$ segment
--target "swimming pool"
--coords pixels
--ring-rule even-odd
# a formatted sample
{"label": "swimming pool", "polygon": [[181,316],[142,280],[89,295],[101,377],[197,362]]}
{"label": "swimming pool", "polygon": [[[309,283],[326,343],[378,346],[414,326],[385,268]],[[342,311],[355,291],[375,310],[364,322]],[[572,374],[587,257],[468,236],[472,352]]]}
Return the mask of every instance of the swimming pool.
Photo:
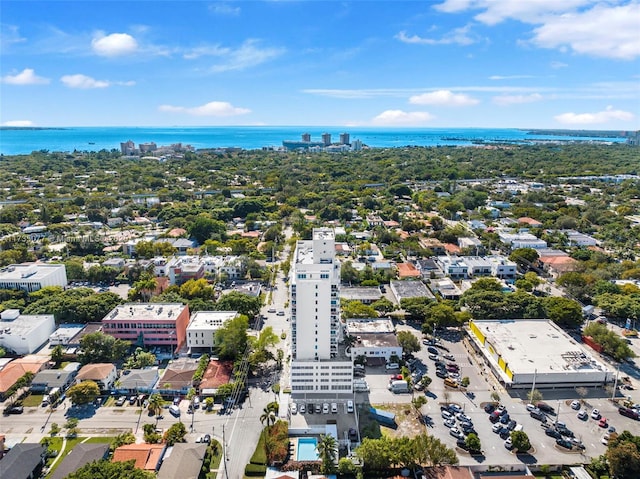
{"label": "swimming pool", "polygon": [[299,438],[297,448],[297,461],[315,461],[319,458],[316,450],[317,444],[317,439],[312,437],[310,438]]}

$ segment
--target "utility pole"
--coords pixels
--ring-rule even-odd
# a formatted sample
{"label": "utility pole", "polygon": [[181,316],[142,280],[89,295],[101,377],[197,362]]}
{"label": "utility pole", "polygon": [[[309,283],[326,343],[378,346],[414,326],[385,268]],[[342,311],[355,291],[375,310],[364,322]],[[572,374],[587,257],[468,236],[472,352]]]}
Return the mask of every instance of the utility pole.
{"label": "utility pole", "polygon": [[227,463],[229,459],[228,456],[226,441],[225,436],[225,427],[223,423],[222,428],[223,455],[224,465],[225,475],[226,479],[230,479],[229,478],[227,467]]}

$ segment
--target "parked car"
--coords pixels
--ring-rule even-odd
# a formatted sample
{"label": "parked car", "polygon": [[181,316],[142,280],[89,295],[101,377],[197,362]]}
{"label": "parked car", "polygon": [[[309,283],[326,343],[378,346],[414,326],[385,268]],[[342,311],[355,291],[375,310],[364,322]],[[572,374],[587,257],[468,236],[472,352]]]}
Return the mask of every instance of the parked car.
{"label": "parked car", "polygon": [[428,352],[439,356],[440,352],[436,347],[432,346],[428,346],[427,349]]}
{"label": "parked car", "polygon": [[354,411],[354,404],[352,400],[348,400],[347,403],[347,413],[353,413]]}
{"label": "parked car", "polygon": [[461,430],[456,427],[454,427],[449,430],[449,434],[454,437],[458,439],[463,439],[464,437],[464,435]]}
{"label": "parked car", "polygon": [[557,439],[561,439],[562,437],[562,435],[554,428],[550,427],[545,430],[545,434],[553,438]]}
{"label": "parked car", "polygon": [[580,410],[577,414],[577,418],[582,420],[586,420],[588,419],[588,415],[586,411],[587,410]]}
{"label": "parked car", "polygon": [[546,415],[542,412],[539,410],[535,410],[530,412],[530,416],[542,422],[546,422]]}
{"label": "parked car", "polygon": [[532,411],[538,408],[533,404],[530,403],[526,405],[526,407],[527,411],[531,412]]}
{"label": "parked car", "polygon": [[511,437],[509,437],[505,440],[504,444],[505,448],[509,450],[511,450],[513,447],[512,441]]}
{"label": "parked car", "polygon": [[500,423],[504,424],[508,424],[510,420],[510,417],[508,413],[503,415],[500,418]]}
{"label": "parked car", "polygon": [[300,414],[304,414],[306,411],[306,407],[304,403],[301,403],[298,409],[300,413]]}
{"label": "parked car", "polygon": [[291,403],[291,407],[290,408],[291,414],[297,414],[298,410],[297,404],[295,403]]}
{"label": "parked car", "polygon": [[448,377],[448,373],[447,372],[440,369],[439,368],[436,372],[436,376],[440,378],[445,379]]}
{"label": "parked car", "polygon": [[484,411],[489,414],[495,411],[495,405],[491,403],[489,403],[484,406]]}
{"label": "parked car", "polygon": [[496,433],[496,434],[500,432],[501,431],[503,427],[501,424],[497,423],[492,426],[492,432]]}
{"label": "parked car", "polygon": [[209,444],[210,444],[211,440],[211,436],[209,434],[205,434],[202,442]]}
{"label": "parked car", "polygon": [[335,414],[336,413],[338,412],[338,408],[337,403],[331,403],[331,413]]}
{"label": "parked car", "polygon": [[323,403],[322,406],[322,413],[324,414],[328,414],[330,412],[330,408],[329,403]]}
{"label": "parked car", "polygon": [[536,405],[538,409],[547,414],[555,415],[555,411],[553,407],[548,404],[544,402],[538,402]]}
{"label": "parked car", "polygon": [[453,414],[447,410],[442,410],[441,413],[442,418],[446,420],[447,419],[451,419],[453,416]]}
{"label": "parked car", "polygon": [[23,406],[19,405],[15,406],[13,406],[6,408],[4,413],[8,415],[9,414],[13,415],[16,414],[21,414],[25,411],[24,410]]}
{"label": "parked car", "polygon": [[323,407],[324,406],[320,403],[316,403],[315,406],[315,413],[319,413],[318,414],[322,413]]}
{"label": "parked car", "polygon": [[388,363],[386,364],[385,365],[385,369],[390,370],[395,369],[399,369],[399,367],[400,367],[398,363]]}
{"label": "parked car", "polygon": [[119,407],[119,406],[123,406],[127,399],[126,396],[121,396],[116,400],[115,405]]}
{"label": "parked car", "polygon": [[452,403],[448,404],[448,409],[455,414],[463,412],[463,410],[461,406],[455,403]]}
{"label": "parked car", "polygon": [[591,413],[591,415],[590,415],[592,419],[596,420],[600,419],[601,415],[599,410],[594,408]]}
{"label": "parked car", "polygon": [[447,353],[443,355],[444,358],[449,360],[451,361],[455,361],[455,358],[451,353]]}
{"label": "parked car", "polygon": [[561,447],[568,449],[572,449],[572,443],[569,441],[565,439],[556,439],[556,444]]}
{"label": "parked car", "polygon": [[444,422],[445,427],[449,428],[453,428],[456,424],[456,421],[452,418],[447,418],[449,419],[445,419]]}
{"label": "parked car", "polygon": [[636,420],[640,419],[638,414],[635,410],[628,408],[624,407],[620,407],[618,410],[619,414]]}
{"label": "parked car", "polygon": [[575,410],[579,410],[581,406],[581,405],[580,401],[576,400],[573,400],[571,403],[571,408]]}
{"label": "parked car", "polygon": [[603,417],[603,418],[600,419],[598,423],[599,427],[606,428],[608,427],[608,423],[607,419]]}

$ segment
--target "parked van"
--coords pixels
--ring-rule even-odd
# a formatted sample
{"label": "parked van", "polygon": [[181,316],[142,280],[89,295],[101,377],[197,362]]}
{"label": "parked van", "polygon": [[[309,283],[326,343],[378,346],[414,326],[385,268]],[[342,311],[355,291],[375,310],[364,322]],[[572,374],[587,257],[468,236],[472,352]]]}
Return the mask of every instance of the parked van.
{"label": "parked van", "polygon": [[171,405],[169,408],[169,411],[173,416],[178,417],[180,416],[180,411],[179,407],[175,405]]}
{"label": "parked van", "polygon": [[445,378],[444,381],[445,386],[447,386],[451,388],[458,388],[458,383],[454,380],[450,378]]}
{"label": "parked van", "polygon": [[409,387],[407,381],[401,380],[395,380],[390,383],[388,389],[394,393],[397,394],[402,393],[406,393],[410,392]]}
{"label": "parked van", "polygon": [[386,369],[389,370],[395,369],[399,369],[400,367],[398,363],[387,363],[385,366]]}

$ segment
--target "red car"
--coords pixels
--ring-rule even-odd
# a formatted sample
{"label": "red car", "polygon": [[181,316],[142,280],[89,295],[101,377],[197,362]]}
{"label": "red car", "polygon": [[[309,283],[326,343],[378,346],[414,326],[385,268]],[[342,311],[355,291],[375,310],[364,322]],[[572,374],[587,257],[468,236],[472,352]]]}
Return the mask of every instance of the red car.
{"label": "red car", "polygon": [[390,381],[401,380],[403,380],[403,378],[402,374],[396,374],[391,376]]}
{"label": "red car", "polygon": [[608,423],[606,418],[603,417],[599,420],[598,425],[603,428],[604,428],[608,427]]}

